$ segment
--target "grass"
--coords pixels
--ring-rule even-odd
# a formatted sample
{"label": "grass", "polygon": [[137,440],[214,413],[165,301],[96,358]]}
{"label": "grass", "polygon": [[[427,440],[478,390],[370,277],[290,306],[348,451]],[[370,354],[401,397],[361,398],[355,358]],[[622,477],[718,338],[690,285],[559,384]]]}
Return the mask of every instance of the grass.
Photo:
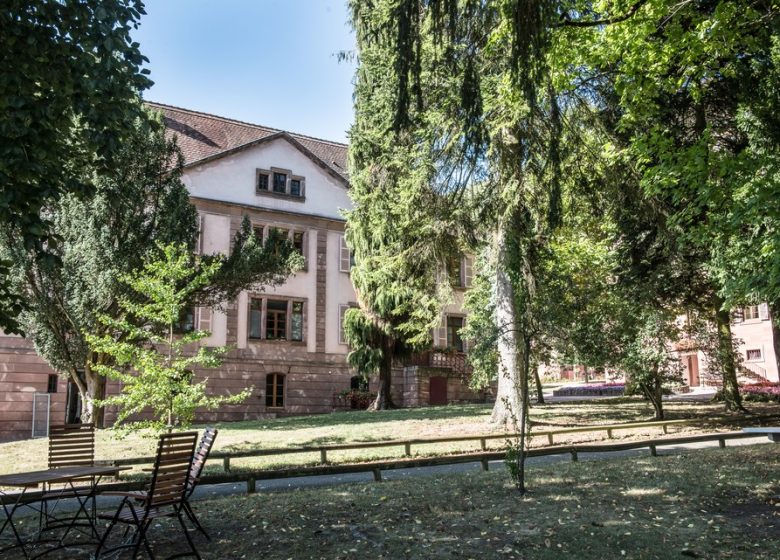
{"label": "grass", "polygon": [[[220,424],[214,451],[229,451],[328,444],[503,433],[501,428],[489,423],[491,405],[451,405],[451,406],[393,410],[376,413],[356,411]],[[537,429],[630,422],[652,419],[652,407],[642,400],[619,398],[579,403],[573,402],[534,407],[531,414]],[[0,456],[15,458],[0,464],[0,473],[20,472],[46,468],[47,439],[39,439],[0,444]],[[121,440],[116,439],[110,430],[100,430],[97,435],[96,459],[115,459],[154,455],[155,439],[135,434]],[[235,468],[276,467],[317,463],[320,454],[295,454],[272,457],[235,460],[230,463]],[[676,402],[665,404],[668,418],[705,418],[722,414],[722,404]],[[356,461],[398,457],[404,452],[401,447],[328,453],[331,462]],[[480,443],[480,442],[439,444],[411,448],[414,453],[427,455],[476,450]],[[750,403],[750,410],[755,413],[780,413],[780,404]],[[658,436],[660,429],[649,428],[635,432],[617,432],[618,438]],[[604,437],[603,432],[568,436],[555,441],[566,442],[586,441]],[[697,430],[690,427],[676,427],[669,432],[690,433]],[[500,439],[492,441],[493,446],[501,446],[505,443]],[[221,466],[213,462],[206,468],[217,469]],[[544,440],[536,440],[535,445],[542,445]]]}
{"label": "grass", "polygon": [[[515,492],[503,467],[494,471],[364,484],[225,497],[195,503],[200,519],[212,532],[213,542],[195,538],[203,558],[336,559],[386,558],[391,559],[552,559],[564,557],[599,560],[616,558],[641,559],[696,558],[719,559],[774,559],[780,549],[780,509],[770,502],[780,477],[779,447],[768,444],[691,452],[679,455],[533,466],[528,471],[531,493],[523,498]],[[184,541],[167,520],[151,532],[154,545],[160,555],[181,551]],[[68,558],[81,557],[72,549]]]}

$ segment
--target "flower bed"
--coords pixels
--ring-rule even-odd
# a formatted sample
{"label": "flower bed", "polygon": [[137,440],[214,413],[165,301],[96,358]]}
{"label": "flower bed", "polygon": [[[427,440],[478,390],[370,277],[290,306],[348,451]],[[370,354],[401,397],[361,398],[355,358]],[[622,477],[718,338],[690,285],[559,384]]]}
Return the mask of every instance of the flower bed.
{"label": "flower bed", "polygon": [[558,388],[553,391],[553,396],[623,396],[625,389],[625,383],[602,383],[600,384],[574,385],[568,385]]}
{"label": "flower bed", "polygon": [[780,384],[769,382],[749,384],[741,386],[740,390],[746,400],[769,402],[780,402]]}

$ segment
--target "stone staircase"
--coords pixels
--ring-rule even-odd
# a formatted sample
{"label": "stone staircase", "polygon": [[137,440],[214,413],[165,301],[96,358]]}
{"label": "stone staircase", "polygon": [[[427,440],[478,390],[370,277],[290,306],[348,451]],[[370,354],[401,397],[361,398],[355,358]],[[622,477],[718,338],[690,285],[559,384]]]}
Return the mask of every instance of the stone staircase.
{"label": "stone staircase", "polygon": [[738,368],[738,375],[739,381],[747,383],[757,383],[764,382],[768,380],[766,369],[755,364],[749,363],[741,363]]}

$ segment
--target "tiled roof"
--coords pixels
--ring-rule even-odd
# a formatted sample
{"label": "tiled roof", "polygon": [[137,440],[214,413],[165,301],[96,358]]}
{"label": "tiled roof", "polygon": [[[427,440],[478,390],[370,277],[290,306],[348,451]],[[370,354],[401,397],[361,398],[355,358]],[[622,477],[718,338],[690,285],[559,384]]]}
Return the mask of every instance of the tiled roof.
{"label": "tiled roof", "polygon": [[148,101],[147,106],[162,112],[165,125],[169,134],[176,136],[185,159],[185,166],[190,166],[206,160],[210,160],[220,156],[263,141],[272,137],[287,137],[300,145],[307,154],[333,174],[347,181],[347,146],[343,144],[209,114]]}

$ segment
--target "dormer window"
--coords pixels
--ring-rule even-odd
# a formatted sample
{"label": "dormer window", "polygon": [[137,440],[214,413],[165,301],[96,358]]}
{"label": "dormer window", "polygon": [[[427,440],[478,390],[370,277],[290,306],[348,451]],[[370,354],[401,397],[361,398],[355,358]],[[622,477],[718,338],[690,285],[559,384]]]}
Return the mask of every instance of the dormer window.
{"label": "dormer window", "polygon": [[269,176],[270,176],[269,172],[262,170],[258,170],[256,188],[257,192],[267,192],[269,188]]}
{"label": "dormer window", "polygon": [[287,173],[273,172],[273,190],[275,193],[286,194],[287,192]]}
{"label": "dormer window", "polygon": [[293,178],[295,179],[291,179],[290,186],[290,196],[301,196],[301,180],[297,178]]}
{"label": "dormer window", "polygon": [[290,198],[302,202],[305,198],[305,177],[294,175],[291,170],[271,167],[269,170],[261,169],[257,169],[256,174],[256,194],[260,195]]}

